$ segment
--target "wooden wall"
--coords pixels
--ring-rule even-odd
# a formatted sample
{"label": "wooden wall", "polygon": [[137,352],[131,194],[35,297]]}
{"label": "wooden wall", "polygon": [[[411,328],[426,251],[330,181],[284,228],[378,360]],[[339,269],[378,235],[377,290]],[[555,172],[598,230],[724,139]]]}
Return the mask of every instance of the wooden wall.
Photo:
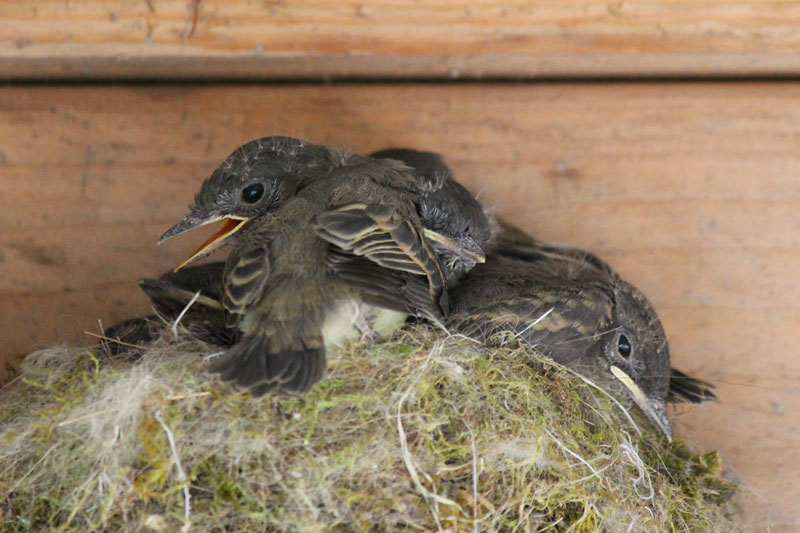
{"label": "wooden wall", "polygon": [[[54,342],[89,342],[83,332],[148,309],[134,280],[169,268],[201,239],[196,235],[155,247],[156,238],[183,214],[201,180],[236,146],[259,135],[288,134],[363,152],[399,145],[443,152],[458,178],[504,215],[541,238],[572,243],[598,253],[649,295],[665,323],[677,367],[717,383],[721,403],[673,411],[677,432],[721,452],[727,468],[743,483],[742,518],[747,530],[789,531],[800,524],[800,282],[800,81],[746,81],[767,75],[793,76],[800,73],[800,4],[793,2],[496,2],[392,1],[365,3],[343,1],[284,2],[43,0],[35,3],[7,2],[0,5],[0,77],[16,82],[0,89],[0,358],[5,361]],[[316,79],[334,76],[368,78],[370,83],[269,83],[278,79]],[[184,80],[180,83],[95,84],[96,80]],[[738,82],[691,78],[732,75],[744,78]],[[476,79],[484,75],[493,81],[447,82],[452,77]],[[556,75],[560,82],[534,80]],[[188,83],[200,78],[218,83]],[[224,81],[258,80],[231,85]]]}
{"label": "wooden wall", "polygon": [[332,76],[449,78],[490,76],[519,77],[782,75],[800,73],[800,4],[794,1],[720,0],[625,1],[619,0],[301,0],[38,0],[0,2],[0,77],[7,78],[206,78],[319,78]]}

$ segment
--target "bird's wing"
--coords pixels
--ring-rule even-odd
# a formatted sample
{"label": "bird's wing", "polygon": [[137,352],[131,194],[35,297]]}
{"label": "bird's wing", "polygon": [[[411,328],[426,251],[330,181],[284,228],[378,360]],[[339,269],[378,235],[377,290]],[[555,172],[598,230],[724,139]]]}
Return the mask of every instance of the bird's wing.
{"label": "bird's wing", "polygon": [[710,389],[715,388],[712,384],[692,377],[672,367],[669,383],[669,389],[667,398],[667,402],[676,403],[684,402],[699,403],[706,401],[716,400],[716,397]]}
{"label": "bird's wing", "polygon": [[489,343],[497,342],[497,333],[511,332],[515,337],[558,362],[565,364],[578,358],[610,331],[612,302],[611,295],[606,291],[589,287],[560,287],[544,288],[533,285],[530,290],[520,294],[517,289],[504,296],[500,290],[492,301],[476,299],[472,308],[452,314],[448,322],[452,330]]}
{"label": "bird's wing", "polygon": [[110,356],[115,356],[128,352],[134,357],[138,357],[144,350],[144,346],[152,342],[158,337],[159,319],[154,315],[130,319],[117,323],[106,329],[100,343]]}
{"label": "bird's wing", "polygon": [[551,243],[535,239],[518,228],[501,219],[498,219],[499,231],[491,253],[505,258],[529,262],[532,268],[536,268],[544,270],[553,270],[562,276],[569,276],[573,279],[581,278],[585,280],[593,278],[605,280],[616,280],[616,275],[606,263],[590,252],[562,244]]}
{"label": "bird's wing", "polygon": [[247,250],[234,249],[228,257],[222,279],[222,307],[227,311],[228,325],[235,326],[251,305],[259,299],[270,274],[269,250],[263,246],[258,246]]}
{"label": "bird's wing", "polygon": [[446,315],[450,308],[445,289],[445,277],[438,259],[417,225],[411,220],[402,216],[390,206],[356,203],[339,207],[320,214],[315,218],[315,231],[317,235],[345,253],[330,253],[331,266],[338,275],[352,284],[355,288],[373,299],[372,303],[397,309],[389,302],[396,302],[401,295],[407,298],[404,311],[410,306],[414,308],[413,312],[432,313],[435,318]]}
{"label": "bird's wing", "polygon": [[218,301],[222,300],[221,299],[222,278],[225,266],[225,261],[216,261],[197,265],[187,266],[175,272],[169,271],[163,274],[159,278],[160,281],[182,289],[193,294],[200,290],[203,295]]}
{"label": "bird's wing", "polygon": [[379,267],[368,259],[351,254],[333,245],[326,257],[327,264],[336,274],[338,278],[357,291],[365,303],[375,306],[410,314],[439,318],[443,315],[442,305],[431,297],[430,288],[427,278],[401,271]]}
{"label": "bird's wing", "polygon": [[[174,319],[194,300],[192,307],[203,308],[207,310],[222,312],[223,308],[219,300],[218,289],[216,296],[210,296],[202,289],[191,284],[185,285],[179,284],[180,280],[174,284],[163,277],[158,279],[146,278],[139,279],[139,285],[143,292],[149,296],[152,304],[156,311],[165,317]],[[217,281],[221,286],[221,273]]]}
{"label": "bird's wing", "polygon": [[[306,320],[312,329],[307,337],[301,332],[289,342],[282,342],[274,336],[258,334],[243,337],[228,351],[210,364],[209,370],[220,374],[223,381],[230,381],[242,388],[247,389],[256,397],[277,389],[289,394],[300,395],[306,392],[325,375],[326,367],[326,356],[318,325]],[[276,337],[284,332],[276,331]],[[276,350],[275,345],[283,347]]]}

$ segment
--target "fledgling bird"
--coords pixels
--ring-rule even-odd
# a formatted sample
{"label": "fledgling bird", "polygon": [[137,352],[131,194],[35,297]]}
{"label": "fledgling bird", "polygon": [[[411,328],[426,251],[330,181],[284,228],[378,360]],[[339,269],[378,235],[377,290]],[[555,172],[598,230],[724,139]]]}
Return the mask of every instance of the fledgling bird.
{"label": "fledgling bird", "polygon": [[191,261],[209,254],[219,247],[230,242],[250,221],[279,208],[289,199],[315,180],[324,179],[327,171],[342,163],[339,155],[325,147],[288,137],[275,136],[255,140],[238,147],[203,183],[189,212],[183,220],[166,231],[159,239],[158,244],[193,229],[220,221],[224,222],[220,229],[205,241],[199,248],[176,267],[175,272]]}
{"label": "fledgling bird", "polygon": [[[310,151],[317,155],[303,158],[302,166],[286,159],[287,150],[275,150],[275,142],[267,139],[247,144],[236,152],[205,182],[188,217],[165,233],[162,241],[213,220],[232,220],[183,263],[198,257],[235,235],[234,246],[224,269],[222,299],[229,325],[236,328],[242,336],[235,346],[211,365],[211,369],[257,395],[276,389],[300,395],[321,378],[325,370],[325,344],[338,342],[342,330],[369,329],[368,318],[359,314],[365,309],[382,308],[439,320],[448,312],[445,268],[429,243],[429,238],[459,249],[449,238],[423,226],[415,203],[425,183],[408,167],[396,161],[359,157],[293,140],[281,140],[280,147],[291,141],[295,154]],[[484,259],[465,248],[464,256]]]}
{"label": "fledgling bird", "polygon": [[[377,165],[375,160],[361,160],[332,171],[328,177],[310,184],[273,213],[264,214],[240,237],[227,261],[223,281],[224,291],[222,301],[230,320],[242,333],[242,339],[211,366],[213,371],[258,395],[277,388],[289,393],[302,394],[323,377],[326,366],[325,351],[326,337],[336,337],[341,329],[340,316],[353,316],[347,308],[358,308],[361,300],[378,299],[383,307],[396,304],[399,309],[442,319],[448,309],[444,272],[422,234],[422,227],[414,210],[411,175],[398,165]],[[351,263],[356,264],[362,281],[358,291],[339,276]]]}
{"label": "fledgling bird", "polygon": [[[203,183],[187,216],[160,237],[159,243],[196,228],[218,222],[223,222],[220,228],[180,264],[175,269],[174,276],[165,273],[157,280],[150,279],[140,280],[140,286],[150,297],[157,312],[167,319],[175,319],[189,301],[178,297],[180,287],[214,292],[212,299],[221,302],[222,272],[209,272],[197,266],[187,274],[177,272],[191,261],[209,254],[221,246],[235,240],[236,235],[252,220],[262,214],[276,209],[307,185],[309,179],[314,179],[337,164],[332,153],[324,147],[287,137],[275,136],[252,141],[237,148]],[[106,329],[105,336],[110,339],[102,343],[112,355],[131,346],[141,346],[154,341],[160,329],[156,314],[124,321]],[[207,306],[197,305],[191,311],[190,317],[207,312]],[[209,332],[222,335],[226,330],[213,326]]]}
{"label": "fledgling bird", "polygon": [[651,304],[639,290],[623,280],[604,263],[593,255],[574,248],[543,243],[534,240],[515,228],[504,223],[495,249],[487,255],[486,262],[470,271],[458,286],[451,290],[452,311],[446,323],[450,329],[488,343],[497,340],[496,333],[509,331],[527,345],[595,382],[624,403],[634,403],[664,436],[671,440],[672,428],[665,410],[665,401],[699,401],[715,398],[706,384],[671,369],[668,343],[662,326]]}
{"label": "fledgling bird", "polygon": [[[498,220],[498,233],[495,250],[497,255],[528,261],[535,261],[550,257],[554,261],[574,261],[578,266],[585,262],[589,272],[594,269],[608,273],[614,277],[618,277],[611,267],[592,253],[572,247],[536,240],[518,228],[502,220]],[[677,369],[671,367],[667,402],[674,403],[687,402],[698,403],[717,400],[711,389],[713,385],[703,381],[689,376]]]}

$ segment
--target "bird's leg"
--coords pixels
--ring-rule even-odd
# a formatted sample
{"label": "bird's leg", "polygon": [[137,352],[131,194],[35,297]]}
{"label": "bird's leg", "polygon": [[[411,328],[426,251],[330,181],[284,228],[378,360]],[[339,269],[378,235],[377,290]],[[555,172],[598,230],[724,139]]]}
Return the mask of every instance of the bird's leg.
{"label": "bird's leg", "polygon": [[371,326],[367,318],[363,312],[362,304],[352,299],[351,303],[354,307],[353,322],[355,326],[361,333],[361,342],[368,346],[369,346],[379,341],[379,336],[375,330]]}

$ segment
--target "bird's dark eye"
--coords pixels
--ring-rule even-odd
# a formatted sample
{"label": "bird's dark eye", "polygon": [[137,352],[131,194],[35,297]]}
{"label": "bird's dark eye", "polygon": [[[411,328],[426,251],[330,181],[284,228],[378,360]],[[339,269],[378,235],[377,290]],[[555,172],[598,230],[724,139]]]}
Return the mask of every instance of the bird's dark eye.
{"label": "bird's dark eye", "polygon": [[264,185],[260,183],[256,183],[245,187],[242,191],[241,198],[243,202],[250,203],[255,203],[263,196],[264,190]]}
{"label": "bird's dark eye", "polygon": [[619,354],[626,358],[630,356],[632,349],[629,339],[624,334],[619,336],[618,343],[618,350]]}

